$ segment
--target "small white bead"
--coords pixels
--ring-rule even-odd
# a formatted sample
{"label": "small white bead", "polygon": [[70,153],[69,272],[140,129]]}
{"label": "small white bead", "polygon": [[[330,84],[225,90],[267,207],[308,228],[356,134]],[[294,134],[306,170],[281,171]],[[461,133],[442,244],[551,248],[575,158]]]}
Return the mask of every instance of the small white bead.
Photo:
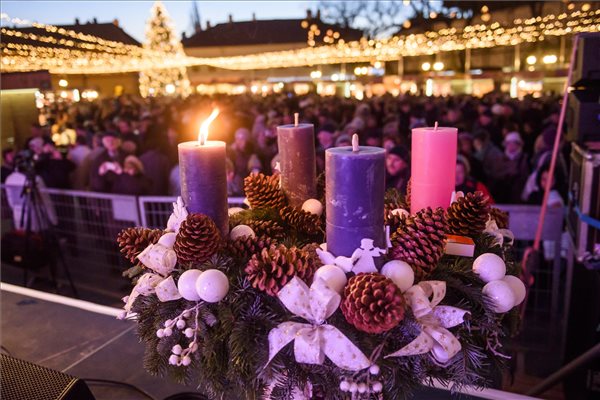
{"label": "small white bead", "polygon": [[352,382],[349,387],[349,391],[352,393],[356,393],[358,389],[358,385],[354,382]]}
{"label": "small white bead", "polygon": [[163,331],[165,336],[171,336],[172,334],[172,329],[170,328],[165,328]]}
{"label": "small white bead", "polygon": [[193,352],[197,351],[198,347],[198,344],[195,342],[191,342],[188,347],[191,351],[192,352]]}
{"label": "small white bead", "polygon": [[183,349],[182,348],[178,343],[177,345],[173,346],[172,351],[172,353],[176,355],[180,355]]}
{"label": "small white bead", "polygon": [[182,315],[184,319],[185,317],[186,319],[190,317],[190,315],[191,315],[189,311],[185,311],[185,313],[184,311]]}
{"label": "small white bead", "polygon": [[186,337],[190,338],[192,337],[194,333],[192,328],[189,328],[185,329],[184,333]]}
{"label": "small white bead", "polygon": [[164,336],[164,330],[162,329],[158,329],[156,333],[156,336],[159,338],[163,338]]}
{"label": "small white bead", "polygon": [[369,369],[370,374],[374,375],[378,375],[380,373],[380,369],[378,365],[372,365]]}
{"label": "small white bead", "polygon": [[171,319],[167,319],[164,323],[164,326],[167,327],[171,325],[173,321]]}
{"label": "small white bead", "polygon": [[187,366],[191,364],[191,358],[188,356],[184,356],[186,357],[183,357],[182,361],[182,365]]}
{"label": "small white bead", "polygon": [[365,383],[360,383],[357,385],[357,389],[359,393],[364,393],[366,392],[368,387],[367,386]]}
{"label": "small white bead", "polygon": [[382,391],[383,387],[382,383],[378,381],[374,381],[372,384],[372,391],[376,393],[378,393]]}
{"label": "small white bead", "polygon": [[349,390],[350,384],[348,381],[344,380],[340,382],[340,390],[347,392]]}
{"label": "small white bead", "polygon": [[171,355],[169,358],[169,364],[172,365],[177,365],[179,361],[179,357],[176,355]]}
{"label": "small white bead", "polygon": [[186,325],[185,321],[182,319],[181,319],[177,321],[176,325],[178,329],[183,329]]}

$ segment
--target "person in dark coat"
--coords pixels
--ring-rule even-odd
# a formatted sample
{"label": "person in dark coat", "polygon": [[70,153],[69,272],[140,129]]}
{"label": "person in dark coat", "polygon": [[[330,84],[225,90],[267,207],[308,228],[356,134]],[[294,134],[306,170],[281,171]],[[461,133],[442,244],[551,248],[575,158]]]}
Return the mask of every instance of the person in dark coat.
{"label": "person in dark coat", "polygon": [[137,196],[148,195],[152,187],[152,182],[144,173],[144,168],[142,162],[137,157],[130,155],[125,158],[122,172],[115,177],[111,189],[111,193]]}
{"label": "person in dark coat", "polygon": [[400,145],[391,149],[386,155],[386,190],[394,188],[398,190],[402,193],[406,193],[407,185],[410,178],[410,153],[406,147]]}
{"label": "person in dark coat", "polygon": [[121,149],[121,141],[118,133],[114,131],[109,131],[103,135],[102,142],[104,151],[97,156],[93,161],[90,170],[90,190],[98,192],[110,192],[115,179],[123,171],[123,163],[125,156]]}
{"label": "person in dark coat", "polygon": [[148,195],[162,196],[167,195],[169,190],[169,176],[171,169],[169,158],[165,152],[168,146],[166,142],[166,131],[159,125],[155,125],[150,127],[147,133],[145,145],[146,149],[139,159],[143,165],[143,168],[146,176],[151,179],[151,186]]}

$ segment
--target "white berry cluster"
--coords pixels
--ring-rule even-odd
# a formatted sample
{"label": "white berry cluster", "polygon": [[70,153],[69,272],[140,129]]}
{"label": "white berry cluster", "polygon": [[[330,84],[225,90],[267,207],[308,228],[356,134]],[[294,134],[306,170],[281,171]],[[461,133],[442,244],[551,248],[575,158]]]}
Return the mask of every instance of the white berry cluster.
{"label": "white berry cluster", "polygon": [[[183,348],[180,344],[177,344],[172,347],[172,353],[169,359],[169,364],[179,366],[189,366],[191,363],[191,354],[197,351],[198,347],[197,340],[197,328],[198,310],[198,305],[184,311],[173,319],[167,319],[164,323],[164,328],[158,329],[156,333],[157,337],[161,338],[171,336],[174,328],[182,331],[186,338],[191,339],[191,340],[187,347]],[[188,320],[192,317],[192,313],[194,313],[195,322]]]}
{"label": "white berry cluster", "polygon": [[[370,393],[380,393],[383,389],[383,384],[379,381],[373,381],[367,378],[367,382],[361,381],[356,380],[352,378],[346,378],[340,382],[340,390],[346,392],[363,394]],[[380,372],[380,368],[376,365],[372,365],[369,369],[369,373],[374,376],[377,376]]]}

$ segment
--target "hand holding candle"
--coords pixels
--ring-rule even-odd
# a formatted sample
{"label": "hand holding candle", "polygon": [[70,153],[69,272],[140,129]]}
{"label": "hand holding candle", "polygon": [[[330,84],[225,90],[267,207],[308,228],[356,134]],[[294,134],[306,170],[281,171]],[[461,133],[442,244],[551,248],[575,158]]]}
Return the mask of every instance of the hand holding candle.
{"label": "hand holding candle", "polygon": [[226,169],[226,146],[224,141],[207,141],[209,124],[219,115],[219,110],[215,108],[207,120],[202,123],[199,134],[198,141],[183,142],[178,145],[181,187],[181,196],[189,213],[201,213],[211,217],[223,235],[228,235],[228,215]]}

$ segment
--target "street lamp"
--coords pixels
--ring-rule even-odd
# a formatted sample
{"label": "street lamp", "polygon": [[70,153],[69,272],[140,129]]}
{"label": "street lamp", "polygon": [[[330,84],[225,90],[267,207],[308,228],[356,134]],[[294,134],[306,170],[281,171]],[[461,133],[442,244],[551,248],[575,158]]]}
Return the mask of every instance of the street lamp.
{"label": "street lamp", "polygon": [[58,83],[59,86],[62,87],[67,87],[68,85],[68,81],[65,79],[60,79]]}
{"label": "street lamp", "polygon": [[553,54],[548,54],[550,55],[545,55],[542,60],[543,63],[546,64],[552,64],[556,63],[558,59],[557,56]]}
{"label": "street lamp", "polygon": [[440,71],[444,69],[444,63],[438,61],[433,64],[433,69],[436,71]]}
{"label": "street lamp", "polygon": [[526,58],[526,60],[527,64],[532,65],[534,65],[537,61],[537,57],[533,55],[531,55]]}
{"label": "street lamp", "polygon": [[424,71],[429,71],[431,68],[431,64],[428,62],[424,62],[421,67],[422,67],[423,72]]}

